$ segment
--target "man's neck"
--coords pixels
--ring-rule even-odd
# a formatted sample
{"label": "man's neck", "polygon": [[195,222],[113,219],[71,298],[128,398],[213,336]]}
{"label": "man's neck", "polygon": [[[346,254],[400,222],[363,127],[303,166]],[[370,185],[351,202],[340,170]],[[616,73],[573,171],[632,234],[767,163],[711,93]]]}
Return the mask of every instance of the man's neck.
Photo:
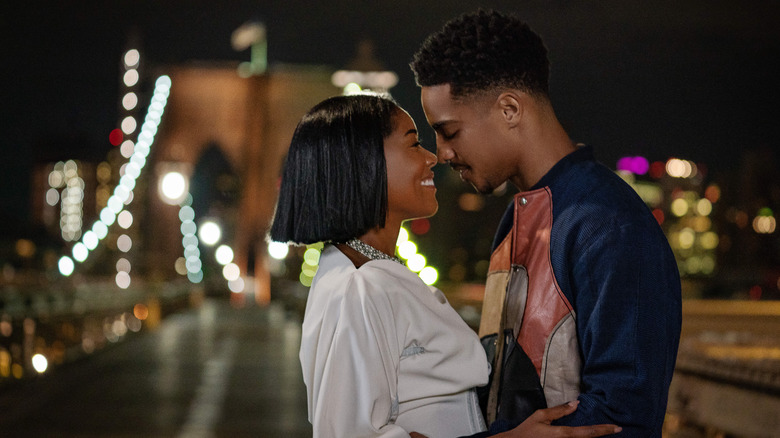
{"label": "man's neck", "polygon": [[519,168],[517,174],[509,180],[522,191],[530,189],[557,163],[566,156],[575,151],[576,147],[563,128],[555,118],[541,125],[537,125],[538,129],[530,130],[527,137],[523,141],[523,154],[519,161]]}

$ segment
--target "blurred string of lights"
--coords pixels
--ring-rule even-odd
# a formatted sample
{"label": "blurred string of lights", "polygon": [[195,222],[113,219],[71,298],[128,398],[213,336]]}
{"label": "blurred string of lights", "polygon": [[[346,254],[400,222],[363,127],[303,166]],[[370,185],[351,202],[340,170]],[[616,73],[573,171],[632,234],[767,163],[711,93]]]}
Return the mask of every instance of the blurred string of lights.
{"label": "blurred string of lights", "polygon": [[77,162],[73,160],[57,162],[48,176],[49,188],[45,196],[46,203],[52,207],[61,202],[60,215],[60,228],[62,239],[68,242],[78,240],[82,235],[83,206],[85,183],[80,174],[80,170]]}
{"label": "blurred string of lights", "polygon": [[181,275],[186,275],[189,281],[196,284],[201,282],[203,278],[202,266],[202,262],[200,258],[199,241],[197,235],[197,226],[195,222],[195,213],[191,206],[192,200],[191,194],[186,199],[182,204],[180,208],[179,215],[181,222],[180,230],[182,234],[182,244],[184,251],[183,257],[179,257],[175,264],[176,271]]}
{"label": "blurred string of lights", "polygon": [[[124,229],[129,229],[133,222],[132,214],[124,207],[132,202],[135,182],[144,166],[165,107],[170,89],[170,79],[163,75],[156,81],[152,100],[137,145],[129,137],[137,131],[138,125],[132,113],[138,105],[138,95],[131,90],[139,81],[138,67],[140,62],[140,52],[132,48],[123,55],[124,67],[123,82],[129,91],[122,97],[122,105],[126,112],[121,115],[120,129],[111,130],[108,142],[119,147],[121,156],[129,160],[118,169],[120,177],[111,196],[112,165],[104,161],[95,167],[95,203],[100,217],[89,230],[83,231],[85,189],[88,184],[84,178],[91,171],[89,163],[83,164],[75,160],[57,162],[48,175],[48,189],[45,194],[45,203],[54,208],[60,204],[59,222],[62,238],[67,242],[76,242],[71,249],[71,256],[62,255],[56,264],[61,275],[68,276],[74,272],[77,263],[83,263],[108,235],[109,226],[116,222]],[[129,331],[138,332],[141,328],[142,320],[156,316],[144,303],[136,303],[132,312],[117,314],[104,308],[109,291],[82,287],[75,291],[72,304],[57,293],[48,297],[37,293],[33,298],[32,308],[41,316],[53,311],[62,311],[72,305],[74,310],[84,315],[80,328],[68,321],[61,324],[57,338],[49,346],[42,336],[36,334],[38,322],[34,317],[25,316],[22,323],[22,344],[12,344],[9,351],[0,346],[0,378],[14,377],[20,380],[29,366],[33,372],[44,373],[52,363],[57,364],[65,360],[67,344],[79,344],[84,352],[91,353],[107,341],[116,342]],[[116,283],[121,289],[129,286],[130,261],[123,255],[116,262]],[[0,335],[8,339],[14,332],[13,317],[5,313],[0,321]],[[17,312],[24,307],[22,294],[9,294],[6,310],[13,308]],[[126,254],[132,246],[132,239],[123,232],[116,241],[117,249]]]}
{"label": "blurred string of lights", "polygon": [[[193,201],[192,195],[186,192],[186,179],[179,172],[171,171],[164,176],[162,182],[162,189],[167,199],[174,201],[178,198],[184,198],[180,205],[179,216],[181,221],[182,245],[185,253],[175,261],[175,269],[178,274],[187,276],[188,280],[195,284],[202,282],[204,277],[199,243],[209,246],[216,246],[222,238],[221,228],[215,220],[209,219],[202,220],[200,228],[196,223],[195,212],[191,205]],[[227,282],[228,289],[233,293],[241,293],[245,291],[245,283],[238,265],[233,262],[234,256],[234,251],[229,245],[223,244],[216,247],[214,255],[216,260],[222,268],[221,272],[223,277]]]}
{"label": "blurred string of lights", "polygon": [[[156,80],[151,102],[136,144],[132,145],[133,152],[120,171],[121,176],[112,194],[108,199],[105,207],[99,212],[99,219],[95,221],[90,229],[83,233],[81,240],[72,247],[72,256],[64,255],[58,260],[58,267],[61,274],[68,277],[74,272],[76,264],[85,262],[89,255],[108,234],[108,227],[118,221],[123,228],[129,227],[132,223],[132,216],[123,209],[132,201],[132,193],[137,180],[146,164],[146,160],[152,145],[166,105],[172,82],[168,76],[164,75]],[[128,259],[122,258],[117,262],[117,269],[116,284],[121,288],[126,288],[130,286],[129,265]],[[117,248],[123,252],[128,252],[132,246],[132,241],[127,234],[121,234],[117,240]]]}
{"label": "blurred string of lights", "polygon": [[[139,71],[141,63],[141,55],[137,49],[133,48],[126,51],[122,59],[124,68],[124,73],[122,78],[123,90],[121,118],[120,127],[122,133],[112,133],[122,141],[121,145],[117,144],[121,155],[132,162],[136,151],[136,145],[133,141],[138,125],[136,118],[136,111],[138,104],[138,97],[135,91],[139,83],[140,76]],[[132,213],[125,209],[117,213],[116,221],[121,228],[128,231],[118,235],[116,242],[116,248],[124,255],[118,259],[115,266],[116,270],[115,282],[121,289],[127,289],[131,282],[131,260],[126,256],[130,251],[133,245],[132,237],[129,232],[133,221]],[[128,198],[123,201],[124,205],[129,205],[133,198],[133,191],[130,189]],[[128,163],[124,163],[120,169],[120,178],[126,172]],[[107,207],[111,200],[110,196],[106,201]],[[145,162],[139,162],[140,167],[143,168]],[[156,103],[152,98],[152,104]]]}
{"label": "blurred string of lights", "polygon": [[[174,267],[179,275],[186,276],[191,283],[198,284],[204,280],[203,265],[199,244],[211,247],[215,246],[222,240],[222,231],[221,227],[216,219],[204,218],[201,222],[199,227],[196,221],[196,214],[192,206],[193,198],[189,190],[188,178],[182,173],[182,166],[163,163],[170,168],[161,178],[159,187],[162,200],[171,205],[179,205],[180,229],[182,236],[183,255],[176,260]],[[234,254],[233,250],[228,244],[222,244],[217,247],[214,254],[216,261],[220,264],[223,278],[227,281],[228,289],[234,293],[241,293],[245,291],[245,282],[241,275],[240,267],[233,262]]]}
{"label": "blurred string of lights", "polygon": [[[403,227],[399,231],[398,239],[396,243],[396,252],[410,270],[418,274],[418,275],[426,285],[432,285],[436,283],[438,279],[438,271],[433,267],[427,265],[427,261],[424,255],[417,253],[418,247],[410,238],[409,232]],[[300,284],[310,288],[313,279],[318,269],[321,251],[325,245],[321,242],[313,244],[307,245],[303,253],[303,260],[299,277]],[[287,244],[273,241],[268,243],[268,253],[273,259],[282,260],[288,256],[289,252],[289,248]]]}

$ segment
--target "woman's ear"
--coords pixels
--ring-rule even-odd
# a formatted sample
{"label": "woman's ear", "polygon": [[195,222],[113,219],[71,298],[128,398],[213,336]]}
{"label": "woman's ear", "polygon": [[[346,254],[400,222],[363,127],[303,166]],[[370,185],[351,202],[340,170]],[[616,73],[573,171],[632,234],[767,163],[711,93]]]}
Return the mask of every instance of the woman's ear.
{"label": "woman's ear", "polygon": [[504,92],[496,99],[496,104],[504,120],[512,126],[519,124],[523,116],[524,106],[523,96],[514,92]]}

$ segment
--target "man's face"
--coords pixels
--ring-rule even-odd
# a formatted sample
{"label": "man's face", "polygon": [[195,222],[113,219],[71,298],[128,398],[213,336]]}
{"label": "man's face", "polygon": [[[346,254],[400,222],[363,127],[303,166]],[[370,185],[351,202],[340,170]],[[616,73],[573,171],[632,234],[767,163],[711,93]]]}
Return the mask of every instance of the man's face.
{"label": "man's face", "polygon": [[452,98],[449,84],[433,86],[422,87],[421,96],[422,104],[428,123],[433,127],[436,134],[437,157],[440,163],[448,163],[455,170],[459,172],[462,179],[472,184],[479,193],[489,194],[515,174],[517,167],[508,153],[511,146],[506,126],[492,97],[478,97],[456,100]]}

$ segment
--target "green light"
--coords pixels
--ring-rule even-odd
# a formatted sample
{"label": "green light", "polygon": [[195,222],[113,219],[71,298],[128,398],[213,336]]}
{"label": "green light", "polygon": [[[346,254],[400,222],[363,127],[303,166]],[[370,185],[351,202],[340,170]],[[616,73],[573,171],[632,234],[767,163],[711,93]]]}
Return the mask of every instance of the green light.
{"label": "green light", "polygon": [[302,272],[299,277],[299,279],[300,283],[306,287],[310,287],[312,283],[313,278],[309,276],[308,276],[304,274],[306,273]]}
{"label": "green light", "polygon": [[362,90],[360,86],[356,83],[353,82],[346,85],[343,90],[343,94],[346,95],[356,94],[361,92]]}
{"label": "green light", "polygon": [[317,248],[309,247],[305,252],[303,256],[305,263],[311,266],[315,267],[318,265],[320,257],[320,252]]}
{"label": "green light", "polygon": [[400,228],[396,246],[400,246],[401,245],[405,242],[409,240],[409,234],[408,232],[404,227]]}

